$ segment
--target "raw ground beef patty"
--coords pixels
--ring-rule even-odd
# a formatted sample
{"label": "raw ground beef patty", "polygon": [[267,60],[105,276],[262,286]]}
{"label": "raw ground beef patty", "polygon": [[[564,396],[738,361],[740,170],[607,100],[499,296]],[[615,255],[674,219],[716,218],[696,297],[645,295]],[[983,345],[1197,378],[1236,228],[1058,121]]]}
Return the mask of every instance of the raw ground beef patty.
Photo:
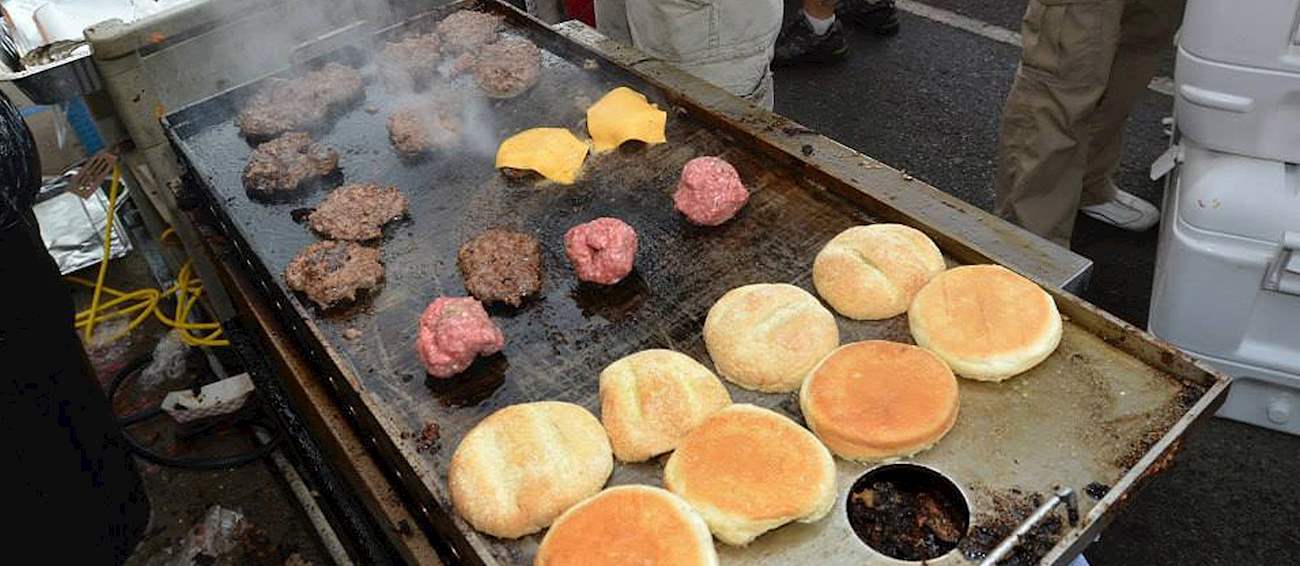
{"label": "raw ground beef patty", "polygon": [[413,104],[402,107],[390,116],[387,124],[390,142],[399,153],[406,157],[415,157],[436,149],[451,149],[460,143],[462,128],[461,109],[457,103],[443,101],[443,102]]}
{"label": "raw ground beef patty", "polygon": [[291,132],[256,147],[252,152],[242,175],[242,181],[248,195],[258,197],[270,197],[297,189],[302,185],[333,173],[337,169],[339,157],[336,151],[326,146],[313,142],[307,134],[299,132]]}
{"label": "raw ground beef patty", "polygon": [[615,284],[628,275],[632,270],[638,242],[637,235],[633,228],[619,219],[604,217],[569,228],[564,237],[566,253],[580,280],[605,285]]}
{"label": "raw ground beef patty", "polygon": [[499,98],[511,98],[523,93],[536,83],[540,74],[540,51],[537,46],[527,39],[515,37],[507,37],[481,48],[476,57],[474,67],[475,79],[481,90],[490,97]]}
{"label": "raw ground beef patty", "polygon": [[504,346],[504,337],[502,331],[490,320],[480,301],[467,297],[439,297],[429,304],[421,317],[419,333],[416,347],[429,375],[439,378],[447,378],[465,370],[477,356],[488,356],[500,351]]}
{"label": "raw ground beef patty", "polygon": [[531,235],[495,228],[488,230],[465,243],[458,252],[458,266],[462,274],[465,287],[472,296],[486,303],[503,302],[519,307],[525,297],[536,294],[541,289],[542,269],[541,246],[537,239]]}
{"label": "raw ground beef patty", "polygon": [[355,300],[360,292],[367,291],[378,286],[384,275],[384,268],[380,260],[380,251],[351,242],[321,241],[306,247],[290,262],[285,272],[285,279],[291,289],[304,293],[314,302],[324,309]]}
{"label": "raw ground beef patty", "polygon": [[721,158],[706,156],[692,159],[685,164],[677,189],[673,196],[675,209],[682,213],[695,225],[716,226],[732,218],[747,202],[750,195],[733,166]]}
{"label": "raw ground beef patty", "polygon": [[364,94],[364,85],[360,75],[356,70],[338,63],[331,62],[296,79],[269,78],[264,87],[247,102],[236,118],[236,125],[245,136],[252,138],[269,138],[288,131],[313,129],[325,121],[329,114],[361,98]]}
{"label": "raw ground beef patty", "polygon": [[408,204],[406,197],[394,186],[383,187],[372,183],[346,185],[335,190],[309,215],[308,220],[312,229],[329,239],[356,241],[371,240],[382,236],[382,226],[407,214]]}

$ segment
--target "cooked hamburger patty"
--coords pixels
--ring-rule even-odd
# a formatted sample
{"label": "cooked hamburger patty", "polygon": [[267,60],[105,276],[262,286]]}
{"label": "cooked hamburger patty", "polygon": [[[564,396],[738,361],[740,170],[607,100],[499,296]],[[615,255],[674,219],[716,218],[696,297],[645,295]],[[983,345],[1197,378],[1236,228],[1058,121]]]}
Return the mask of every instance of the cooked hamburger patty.
{"label": "cooked hamburger patty", "polygon": [[384,272],[379,250],[350,242],[322,241],[306,247],[290,262],[285,272],[285,279],[291,289],[305,293],[310,299],[322,308],[328,308],[356,299],[359,293],[375,288],[383,280]]}
{"label": "cooked hamburger patty", "polygon": [[458,263],[467,291],[476,298],[484,302],[503,302],[516,306],[520,305],[524,298],[535,294],[540,290],[542,281],[542,269],[541,246],[537,239],[531,235],[493,228],[465,243],[459,250]]}
{"label": "cooked hamburger patty", "polygon": [[436,33],[427,33],[407,36],[397,41],[386,44],[379,57],[381,73],[389,86],[411,88],[422,88],[436,75],[439,62],[438,55],[442,41]]}
{"label": "cooked hamburger patty", "polygon": [[326,237],[338,240],[361,241],[382,237],[382,226],[407,214],[408,204],[406,197],[394,186],[383,187],[372,183],[346,185],[333,191],[308,217],[311,228]]}
{"label": "cooked hamburger patty", "polygon": [[490,97],[507,98],[519,95],[535,84],[539,77],[541,52],[538,47],[526,38],[508,37],[484,47],[477,54],[474,70],[477,84]]}
{"label": "cooked hamburger patty", "polygon": [[307,134],[299,132],[291,132],[258,146],[253,150],[242,176],[243,184],[250,196],[267,197],[296,189],[305,183],[333,173],[337,169],[339,157],[336,151],[324,145],[313,142]]}
{"label": "cooked hamburger patty", "polygon": [[396,151],[407,156],[414,156],[436,149],[448,149],[459,144],[463,125],[459,105],[451,102],[425,103],[405,106],[394,112],[388,119],[389,138]]}
{"label": "cooked hamburger patty", "polygon": [[475,50],[496,40],[498,30],[502,23],[502,19],[498,16],[475,11],[461,10],[449,15],[439,22],[436,29],[442,40],[444,48],[451,53],[456,54]]}
{"label": "cooked hamburger patty", "polygon": [[364,93],[364,86],[358,71],[337,63],[328,63],[318,70],[310,72],[296,79],[269,79],[263,88],[247,102],[236,118],[236,124],[245,136],[256,138],[272,137],[288,131],[313,129],[325,121],[330,112],[338,109],[360,98]]}

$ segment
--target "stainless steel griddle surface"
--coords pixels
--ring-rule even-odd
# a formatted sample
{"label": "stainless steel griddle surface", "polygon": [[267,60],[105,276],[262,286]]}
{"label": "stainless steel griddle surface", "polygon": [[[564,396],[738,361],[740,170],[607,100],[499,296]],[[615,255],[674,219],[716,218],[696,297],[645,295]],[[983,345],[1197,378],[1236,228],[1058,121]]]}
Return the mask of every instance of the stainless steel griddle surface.
{"label": "stainless steel griddle surface", "polygon": [[[366,52],[348,49],[335,54],[367,75],[366,100],[338,116],[315,138],[340,152],[344,181],[395,184],[411,199],[410,219],[389,227],[381,246],[388,279],[376,295],[345,311],[325,314],[285,288],[281,273],[295,253],[318,238],[293,218],[321,201],[327,190],[311,190],[288,202],[266,204],[248,199],[239,178],[251,149],[232,123],[236,109],[259,85],[246,85],[176,112],[166,118],[169,134],[190,169],[189,187],[197,190],[300,342],[406,488],[462,560],[529,564],[540,536],[507,541],[479,534],[454,515],[446,491],[446,468],[459,439],[483,417],[509,404],[541,400],[571,401],[598,413],[597,375],[604,366],[622,356],[646,348],[676,348],[711,366],[701,339],[701,324],[710,305],[731,287],[758,282],[789,282],[810,290],[811,258],[831,236],[850,226],[874,221],[860,203],[812,182],[739,132],[702,118],[702,111],[499,4],[471,2],[463,5],[505,13],[510,33],[529,37],[545,50],[542,79],[531,91],[513,100],[479,100],[475,119],[484,127],[459,147],[419,162],[403,161],[390,147],[384,122],[404,99],[387,92]],[[916,458],[949,474],[969,493],[974,507],[971,533],[958,551],[935,563],[977,561],[1055,486],[1091,487],[1096,497],[1080,496],[1085,523],[1073,528],[1059,522],[1012,558],[1028,564],[1108,520],[1128,493],[1108,493],[1110,486],[1128,487],[1168,444],[1159,442],[1207,409],[1206,390],[1223,393],[1211,375],[1190,369],[1178,377],[1140,361],[1117,335],[1128,333],[1072,296],[1057,293],[1063,312],[1090,313],[1085,325],[1068,320],[1062,345],[1046,362],[1024,375],[999,385],[961,380],[961,411],[955,428],[940,444]],[[413,347],[421,311],[435,296],[465,294],[454,258],[461,242],[494,225],[534,233],[544,245],[545,281],[541,297],[517,309],[490,310],[507,337],[506,349],[452,380],[427,379]],[[629,147],[589,158],[582,179],[573,186],[505,180],[492,166],[497,142],[530,126],[562,126],[585,137],[584,108],[618,85],[632,86],[670,110],[667,145]],[[844,513],[847,488],[866,467],[839,460],[839,504],[824,521],[783,527],[742,549],[718,544],[724,563],[855,564],[884,560],[853,536]],[[684,161],[699,155],[720,155],[735,165],[754,195],[737,219],[717,228],[694,228],[672,209],[671,194]],[[601,289],[577,283],[562,250],[565,229],[600,216],[618,216],[636,228],[642,241],[633,275],[617,286]],[[843,341],[882,339],[911,342],[904,316],[876,323],[838,319]],[[759,394],[728,385],[735,401],[763,405],[800,420],[796,395]],[[617,465],[610,484],[661,483],[662,458],[643,465]],[[456,7],[452,5],[380,35],[426,26]],[[427,424],[436,422],[440,439],[431,449],[419,445]],[[1131,333],[1139,352],[1159,350]],[[473,82],[463,77],[454,82],[472,93]],[[354,341],[344,337],[350,328],[362,332]]]}

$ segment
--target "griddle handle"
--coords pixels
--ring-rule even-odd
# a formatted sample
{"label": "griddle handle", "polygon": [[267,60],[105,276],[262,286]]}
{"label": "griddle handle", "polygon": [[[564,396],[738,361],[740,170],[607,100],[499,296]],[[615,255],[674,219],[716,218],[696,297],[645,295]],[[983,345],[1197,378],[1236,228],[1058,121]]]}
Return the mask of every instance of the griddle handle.
{"label": "griddle handle", "polygon": [[1067,511],[1067,519],[1072,526],[1077,525],[1079,518],[1077,495],[1072,488],[1062,487],[1057,490],[1055,494],[1041,505],[1023,522],[982,560],[979,566],[993,566],[1012,552],[1016,546],[1022,542],[1025,536],[1054,511],[1057,505],[1064,503]]}

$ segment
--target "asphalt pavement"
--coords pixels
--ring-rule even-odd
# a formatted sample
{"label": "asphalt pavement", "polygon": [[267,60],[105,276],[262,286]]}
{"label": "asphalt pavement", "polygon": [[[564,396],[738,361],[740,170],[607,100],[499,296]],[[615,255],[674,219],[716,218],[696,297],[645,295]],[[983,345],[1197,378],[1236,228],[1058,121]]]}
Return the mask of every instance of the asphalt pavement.
{"label": "asphalt pavement", "polygon": [[[976,34],[949,20],[945,22],[900,10],[901,34],[882,39],[849,27],[851,52],[847,61],[827,67],[783,69],[776,74],[777,111],[833,138],[986,210],[991,208],[998,119],[1019,57],[1019,47],[994,38],[1000,33]],[[1094,565],[1201,564],[1300,564],[1300,438],[1223,420],[1214,419],[1189,434],[1173,468],[1155,479],[1086,553]],[[1140,327],[1146,326],[1157,241],[1156,230],[1136,235],[1082,217],[1075,226],[1074,250],[1096,262],[1086,299]],[[1172,98],[1149,89],[1142,94],[1126,128],[1126,150],[1116,180],[1120,187],[1160,205],[1163,186],[1147,177],[1148,166],[1169,145],[1161,120],[1172,113]],[[925,0],[920,8],[935,7],[968,19],[959,21],[1017,31],[1025,0]],[[1158,74],[1172,77],[1171,55]]]}

